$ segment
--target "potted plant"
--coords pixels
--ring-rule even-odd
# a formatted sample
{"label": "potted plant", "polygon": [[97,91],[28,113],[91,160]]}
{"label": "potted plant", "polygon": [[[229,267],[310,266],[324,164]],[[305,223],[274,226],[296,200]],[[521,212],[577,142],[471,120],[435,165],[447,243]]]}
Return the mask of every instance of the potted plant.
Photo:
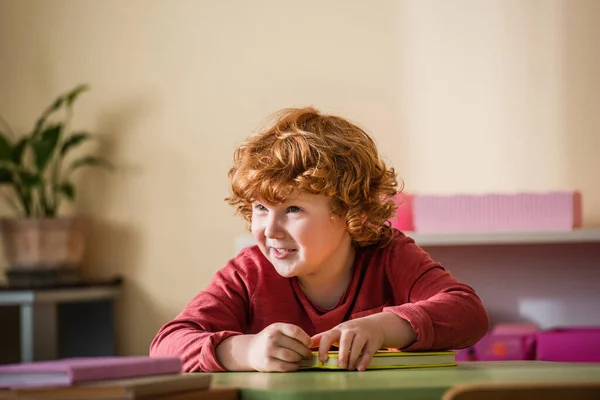
{"label": "potted plant", "polygon": [[104,159],[88,154],[80,155],[73,159],[67,158],[73,150],[93,137],[87,132],[80,131],[68,133],[73,105],[80,95],[88,89],[88,85],[80,85],[65,94],[58,96],[37,120],[31,132],[24,135],[16,135],[6,120],[0,116],[0,191],[16,216],[0,218],[0,231],[5,259],[8,265],[7,274],[10,284],[11,280],[23,282],[24,275],[31,284],[42,281],[61,281],[76,277],[83,259],[86,243],[86,220],[81,216],[62,216],[59,210],[64,200],[73,201],[77,194],[72,178],[75,171],[85,166],[109,166]]}

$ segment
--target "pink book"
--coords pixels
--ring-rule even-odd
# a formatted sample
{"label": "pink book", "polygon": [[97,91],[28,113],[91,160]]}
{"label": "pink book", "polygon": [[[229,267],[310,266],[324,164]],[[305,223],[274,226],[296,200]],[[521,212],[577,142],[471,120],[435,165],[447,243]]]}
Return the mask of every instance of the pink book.
{"label": "pink book", "polygon": [[404,232],[414,231],[413,216],[413,211],[412,207],[413,201],[413,195],[405,193],[401,193],[394,196],[394,201],[398,207],[396,213],[390,220],[392,226],[397,229]]}
{"label": "pink book", "polygon": [[576,191],[554,191],[543,193],[509,193],[472,195],[415,195],[413,201],[413,217],[415,231],[426,233],[479,232],[506,231],[550,231],[569,230],[580,228],[582,224],[582,201],[581,194]]}
{"label": "pink book", "polygon": [[570,362],[600,362],[600,327],[576,327],[566,328],[556,328],[536,333],[537,351],[537,359],[543,361]]}
{"label": "pink book", "polygon": [[0,365],[0,388],[67,386],[83,382],[128,378],[153,375],[176,374],[182,371],[181,359],[166,357],[128,356],[94,357],[69,358],[47,361],[40,361],[16,364]]}

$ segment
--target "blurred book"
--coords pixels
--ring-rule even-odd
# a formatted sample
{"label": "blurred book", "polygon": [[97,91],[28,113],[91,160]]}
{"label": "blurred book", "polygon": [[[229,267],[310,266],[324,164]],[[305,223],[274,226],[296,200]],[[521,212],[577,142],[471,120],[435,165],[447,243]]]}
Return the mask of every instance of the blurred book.
{"label": "blurred book", "polygon": [[72,386],[54,387],[13,389],[10,394],[14,397],[6,397],[12,400],[67,400],[82,399],[125,400],[150,398],[154,399],[167,398],[171,395],[175,398],[195,395],[208,390],[210,386],[212,375],[203,373],[186,373],[182,374],[175,374],[148,376],[143,377],[90,382],[78,384]]}
{"label": "blurred book", "polygon": [[77,383],[104,380],[180,373],[182,369],[182,363],[178,358],[137,356],[116,356],[112,357],[91,357],[69,358],[47,361],[39,361],[4,365],[0,366],[0,388],[38,387],[61,386],[70,386]]}

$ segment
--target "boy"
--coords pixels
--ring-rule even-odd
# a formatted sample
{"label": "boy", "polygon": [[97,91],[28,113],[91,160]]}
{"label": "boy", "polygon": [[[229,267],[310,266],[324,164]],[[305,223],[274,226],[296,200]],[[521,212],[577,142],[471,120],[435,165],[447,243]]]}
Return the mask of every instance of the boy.
{"label": "boy", "polygon": [[264,132],[247,139],[234,153],[234,165],[229,174],[232,184],[232,194],[227,200],[249,223],[257,245],[244,249],[217,273],[207,288],[198,294],[176,318],[162,326],[150,347],[150,355],[177,356],[183,360],[185,371],[295,371],[302,359],[311,355],[311,348],[318,348],[321,360],[325,361],[331,345],[339,348],[338,366],[351,370],[364,371],[373,354],[381,348],[396,348],[404,350],[444,350],[468,347],[478,341],[488,330],[489,320],[482,303],[472,288],[458,281],[410,239],[386,223],[395,213],[396,173],[380,159],[375,143],[363,130],[343,118],[321,114],[313,108],[283,110],[277,114],[274,124]]}

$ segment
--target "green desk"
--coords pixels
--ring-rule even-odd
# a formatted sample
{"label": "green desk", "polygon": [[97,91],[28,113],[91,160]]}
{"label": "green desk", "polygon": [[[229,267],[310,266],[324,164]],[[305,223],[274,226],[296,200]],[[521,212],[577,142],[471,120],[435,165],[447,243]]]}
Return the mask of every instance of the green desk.
{"label": "green desk", "polygon": [[531,361],[533,362],[476,362],[460,363],[458,367],[440,368],[368,371],[364,372],[322,371],[304,371],[292,373],[213,373],[213,387],[234,387],[240,389],[240,400],[269,399],[303,399],[352,400],[356,399],[381,400],[393,399],[400,400],[418,400],[439,399],[446,390],[458,384],[481,382],[596,382],[600,381],[600,364],[569,364]]}

